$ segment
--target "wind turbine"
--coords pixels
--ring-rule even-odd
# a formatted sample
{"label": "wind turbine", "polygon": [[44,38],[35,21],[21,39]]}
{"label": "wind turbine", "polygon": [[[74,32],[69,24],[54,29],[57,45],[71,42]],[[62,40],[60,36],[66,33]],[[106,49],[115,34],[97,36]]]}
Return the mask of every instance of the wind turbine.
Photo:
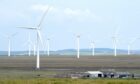
{"label": "wind turbine", "polygon": [[118,32],[120,28],[118,27],[115,32],[114,36],[112,37],[113,41],[114,49],[114,56],[117,56],[117,48],[118,36]]}
{"label": "wind turbine", "polygon": [[91,44],[92,50],[92,56],[96,55],[95,54],[95,43],[94,40]]}
{"label": "wind turbine", "polygon": [[47,42],[47,55],[50,56],[50,39],[48,37]]}
{"label": "wind turbine", "polygon": [[36,69],[40,69],[40,54],[39,50],[40,52],[39,45],[40,42],[43,43],[42,41],[41,32],[41,26],[45,17],[49,10],[49,9],[48,7],[41,19],[39,24],[35,27],[19,27],[21,28],[30,29],[31,30],[35,30],[37,34],[37,51],[36,64]]}
{"label": "wind turbine", "polygon": [[47,51],[47,55],[50,56],[50,39],[49,38],[46,40],[44,40],[45,45],[44,46],[44,53],[45,55]]}
{"label": "wind turbine", "polygon": [[112,37],[113,41],[114,49],[114,56],[117,56],[117,37],[113,36],[115,37]]}
{"label": "wind turbine", "polygon": [[[44,51],[45,56],[47,54],[49,57],[50,53],[50,38],[46,38],[48,39],[44,39],[44,47],[43,45]],[[44,37],[47,37],[45,36],[47,35],[43,34]],[[47,52],[48,53],[46,53],[46,52]]]}
{"label": "wind turbine", "polygon": [[130,55],[131,54],[130,50],[131,52],[131,45],[138,39],[140,38],[135,38],[133,39],[132,39],[128,45],[128,50],[127,54]]}
{"label": "wind turbine", "polygon": [[8,57],[12,56],[11,55],[11,38],[15,36],[17,33],[15,33],[11,35],[3,35],[4,37],[8,39]]}
{"label": "wind turbine", "polygon": [[36,44],[34,42],[33,47],[33,51],[35,57],[36,54]]}
{"label": "wind turbine", "polygon": [[36,56],[36,48],[37,44],[35,40],[33,43],[32,41],[32,46],[33,50],[31,51],[33,51],[33,55]]}
{"label": "wind turbine", "polygon": [[28,39],[26,43],[24,44],[27,45],[28,45],[28,56],[31,56],[31,46],[33,46],[33,42],[32,44],[30,37],[30,32],[28,35]]}
{"label": "wind turbine", "polygon": [[[90,44],[90,47],[92,52],[92,56],[95,56],[95,42],[93,40]],[[91,36],[90,35],[87,36],[89,41],[90,39],[91,41]]]}
{"label": "wind turbine", "polygon": [[80,47],[79,49],[80,45],[80,35],[77,35],[77,57],[79,60],[80,56]]}

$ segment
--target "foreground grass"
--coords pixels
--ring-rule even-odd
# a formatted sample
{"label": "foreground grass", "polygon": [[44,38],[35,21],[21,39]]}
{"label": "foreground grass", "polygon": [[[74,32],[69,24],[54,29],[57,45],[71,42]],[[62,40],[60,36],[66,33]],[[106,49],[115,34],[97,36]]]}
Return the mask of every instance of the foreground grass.
{"label": "foreground grass", "polygon": [[44,78],[38,78],[34,79],[0,79],[0,84],[140,84],[140,80],[138,79],[57,79],[59,78],[55,79],[55,78],[50,79],[46,78],[48,79]]}

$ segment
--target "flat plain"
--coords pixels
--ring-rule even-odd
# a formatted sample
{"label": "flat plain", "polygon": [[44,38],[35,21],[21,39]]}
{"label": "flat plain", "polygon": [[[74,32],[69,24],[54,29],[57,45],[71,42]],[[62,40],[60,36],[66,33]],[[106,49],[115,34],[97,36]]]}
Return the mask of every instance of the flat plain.
{"label": "flat plain", "polygon": [[[140,69],[140,56],[136,55],[127,56],[125,55],[120,55],[115,57],[110,55],[108,56],[82,56],[78,59],[74,56],[42,56],[40,58],[40,66],[42,70],[55,69],[86,69],[86,70],[91,69],[103,69],[101,68],[110,69]],[[3,57],[0,57],[0,69],[17,69],[30,70],[35,69],[36,63],[36,57],[34,56],[29,56],[31,57],[25,56],[13,56],[9,57],[5,56],[1,56]]]}
{"label": "flat plain", "polygon": [[40,70],[36,70],[36,57],[34,56],[10,56],[12,57],[2,56],[0,58],[0,84],[80,84],[78,83],[83,84],[139,84],[140,80],[138,79],[74,79],[69,79],[61,78],[63,79],[53,78],[56,74],[61,74],[75,72],[81,72],[98,70],[105,69],[114,69],[117,71],[122,71],[140,74],[140,56],[136,55],[126,56],[128,55],[120,55],[116,57],[110,55],[102,56],[81,56],[80,59],[77,59],[76,56],[59,56],[55,55],[57,56],[41,56],[40,59],[41,64],[40,62],[41,67]]}

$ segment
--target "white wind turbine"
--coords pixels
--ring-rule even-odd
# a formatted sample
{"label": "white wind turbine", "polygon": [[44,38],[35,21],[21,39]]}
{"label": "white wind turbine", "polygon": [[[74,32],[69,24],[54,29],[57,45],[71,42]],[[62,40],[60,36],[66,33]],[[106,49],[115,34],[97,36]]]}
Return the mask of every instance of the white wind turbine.
{"label": "white wind turbine", "polygon": [[117,56],[117,48],[118,36],[118,32],[120,28],[117,28],[113,37],[112,36],[114,48],[114,56]]}
{"label": "white wind turbine", "polygon": [[95,56],[95,42],[93,42],[95,41],[91,42],[92,54],[92,56]]}
{"label": "white wind turbine", "polygon": [[117,56],[117,37],[113,36],[115,37],[112,37],[113,41],[114,49],[114,56]]}
{"label": "white wind turbine", "polygon": [[77,57],[79,60],[80,56],[80,35],[77,35]]}
{"label": "white wind turbine", "polygon": [[[44,48],[43,46],[44,50],[44,55],[45,53],[45,56],[47,51],[47,55],[50,56],[50,38],[48,38],[46,39],[48,40],[44,39]],[[45,34],[42,35],[47,36]]]}
{"label": "white wind turbine", "polygon": [[39,50],[40,52],[39,46],[40,40],[42,44],[43,42],[42,43],[41,30],[41,24],[42,24],[45,17],[49,10],[49,7],[45,12],[41,19],[40,23],[36,26],[38,27],[19,27],[21,28],[30,29],[31,30],[35,30],[37,34],[37,44],[36,48],[37,46],[37,51],[36,64],[36,69],[40,69],[40,54]]}
{"label": "white wind turbine", "polygon": [[46,40],[44,40],[44,53],[45,55],[47,51],[47,55],[50,56],[50,39],[49,38]]}
{"label": "white wind turbine", "polygon": [[28,39],[26,43],[25,41],[25,45],[28,45],[28,56],[31,56],[31,46],[33,46],[33,43],[31,42],[30,33],[28,35]]}
{"label": "white wind turbine", "polygon": [[131,45],[138,39],[140,38],[135,38],[133,39],[132,39],[128,45],[128,50],[127,54],[130,55],[131,53]]}
{"label": "white wind turbine", "polygon": [[8,39],[8,55],[10,58],[11,54],[11,38],[15,36],[17,33],[15,33],[11,35],[3,35],[4,37]]}
{"label": "white wind turbine", "polygon": [[50,39],[48,37],[47,42],[47,55],[50,56]]}
{"label": "white wind turbine", "polygon": [[36,54],[36,43],[34,43],[33,46],[33,51],[35,57]]}
{"label": "white wind turbine", "polygon": [[[93,41],[90,43],[90,47],[92,50],[91,49],[92,52],[92,56],[95,56],[95,41]],[[91,38],[89,34],[88,36],[88,40],[91,40]]]}

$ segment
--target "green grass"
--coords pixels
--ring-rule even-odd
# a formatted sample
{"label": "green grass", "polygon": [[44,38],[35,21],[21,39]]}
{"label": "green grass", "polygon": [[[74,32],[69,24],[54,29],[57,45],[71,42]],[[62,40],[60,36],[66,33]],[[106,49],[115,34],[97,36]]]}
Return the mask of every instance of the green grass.
{"label": "green grass", "polygon": [[140,82],[140,80],[136,79],[137,80],[133,79],[58,79],[52,78],[54,79],[39,78],[35,78],[37,79],[0,79],[0,84],[139,84]]}
{"label": "green grass", "polygon": [[52,78],[53,75],[60,73],[63,73],[61,72],[51,71],[37,70],[0,70],[0,79],[6,78],[9,79],[14,79],[12,78],[17,79],[17,78],[24,79],[38,78]]}

